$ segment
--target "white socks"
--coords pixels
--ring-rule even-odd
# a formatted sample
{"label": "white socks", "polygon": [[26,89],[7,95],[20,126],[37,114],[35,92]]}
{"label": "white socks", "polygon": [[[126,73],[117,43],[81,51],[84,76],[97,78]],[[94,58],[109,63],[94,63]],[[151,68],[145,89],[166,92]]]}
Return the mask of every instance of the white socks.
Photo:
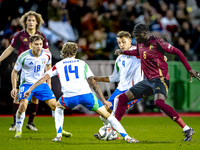
{"label": "white socks", "polygon": [[115,115],[115,111],[116,111],[119,99],[116,97],[114,99],[114,103],[113,110],[111,114],[112,115],[114,116]]}
{"label": "white socks", "polygon": [[52,110],[52,116],[55,120],[55,111]]}
{"label": "white socks", "polygon": [[183,131],[185,131],[189,129],[190,129],[190,127],[186,125],[183,129]]}
{"label": "white socks", "polygon": [[21,133],[22,131],[22,127],[24,122],[25,116],[25,112],[22,113],[22,114],[18,111],[20,110],[17,110],[16,117],[16,132],[20,131]]}
{"label": "white socks", "polygon": [[64,118],[64,110],[61,108],[56,107],[55,112],[55,124],[57,133],[57,137],[62,137],[62,133]]}
{"label": "white socks", "polygon": [[110,122],[101,116],[100,117],[100,118],[105,126],[107,126],[109,123]]}
{"label": "white socks", "polygon": [[125,130],[121,124],[114,116],[110,115],[107,119],[111,124],[112,127],[119,133],[120,133],[121,136],[125,138],[128,134],[127,134]]}

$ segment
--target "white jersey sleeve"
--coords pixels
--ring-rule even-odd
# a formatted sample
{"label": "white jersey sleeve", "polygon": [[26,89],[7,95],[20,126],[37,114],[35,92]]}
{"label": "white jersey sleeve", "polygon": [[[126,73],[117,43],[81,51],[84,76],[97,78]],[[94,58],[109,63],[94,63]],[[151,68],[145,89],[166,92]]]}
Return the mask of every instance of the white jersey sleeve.
{"label": "white jersey sleeve", "polygon": [[14,69],[18,71],[20,71],[22,68],[22,63],[23,57],[22,59],[23,55],[22,57],[23,53],[21,53],[21,56],[20,54],[14,66]]}
{"label": "white jersey sleeve", "polygon": [[109,81],[112,82],[119,82],[120,80],[120,72],[119,65],[118,64],[121,56],[118,56],[115,62],[114,70],[113,71],[112,75],[109,76]]}

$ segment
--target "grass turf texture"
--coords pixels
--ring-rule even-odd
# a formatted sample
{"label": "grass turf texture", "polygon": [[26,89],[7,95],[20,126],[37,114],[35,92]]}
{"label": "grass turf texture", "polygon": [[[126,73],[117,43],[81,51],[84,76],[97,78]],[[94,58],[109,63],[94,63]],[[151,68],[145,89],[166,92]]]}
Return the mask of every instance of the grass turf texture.
{"label": "grass turf texture", "polygon": [[101,141],[94,138],[93,134],[98,132],[99,128],[103,125],[99,118],[100,117],[65,117],[64,125],[64,129],[74,134],[71,138],[67,138],[63,137],[62,142],[57,142],[55,143],[51,141],[56,135],[55,125],[52,117],[35,117],[34,123],[38,130],[37,132],[26,129],[27,117],[25,120],[23,127],[22,139],[14,139],[15,131],[8,131],[8,130],[13,120],[10,116],[10,118],[0,118],[0,150],[42,150],[54,150],[58,149],[63,150],[105,150],[130,150],[128,149],[135,150],[189,150],[200,150],[200,118],[196,117],[181,117],[185,122],[195,130],[195,134],[190,142],[183,142],[184,137],[181,128],[175,123],[167,117],[134,117],[127,117],[123,118],[121,122],[124,127],[129,135],[141,141],[138,143],[127,143],[123,140],[113,141]]}

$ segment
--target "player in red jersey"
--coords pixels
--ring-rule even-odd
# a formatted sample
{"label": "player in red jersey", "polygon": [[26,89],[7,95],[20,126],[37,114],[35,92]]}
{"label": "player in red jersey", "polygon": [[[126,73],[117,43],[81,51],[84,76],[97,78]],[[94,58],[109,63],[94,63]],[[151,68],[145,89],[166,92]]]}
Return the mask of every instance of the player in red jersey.
{"label": "player in red jersey", "polygon": [[[40,27],[44,22],[41,15],[33,11],[30,11],[26,13],[20,18],[20,22],[22,23],[23,29],[13,38],[11,43],[9,47],[4,51],[0,57],[0,62],[4,60],[6,58],[12,53],[15,48],[18,49],[18,56],[23,52],[29,49],[31,49],[30,44],[30,37],[33,35],[38,34],[43,36],[44,38],[43,48],[48,49],[48,43],[45,36],[40,32],[39,31]],[[36,114],[38,106],[39,101],[34,96],[32,99],[32,102],[30,106],[29,118],[28,122],[26,126],[27,128],[32,130],[37,131],[37,130],[34,124],[33,125],[33,120]],[[16,117],[15,116],[17,110],[19,106],[18,97],[18,95],[14,98],[13,103],[13,108],[14,120],[14,124],[8,129],[12,131],[13,131],[16,129],[15,120]],[[17,93],[19,93],[20,77],[21,72],[18,73],[17,89]],[[48,84],[49,85],[51,86],[50,80]]]}
{"label": "player in red jersey", "polygon": [[140,56],[141,61],[141,65],[145,76],[145,79],[132,87],[126,92],[120,95],[118,104],[117,109],[115,113],[115,117],[120,121],[126,110],[127,103],[132,100],[140,98],[146,96],[154,95],[154,102],[155,106],[162,110],[166,114],[174,121],[179,124],[182,128],[184,133],[185,133],[185,137],[184,141],[190,141],[192,138],[193,133],[194,135],[194,130],[185,124],[184,122],[172,107],[168,105],[164,102],[167,96],[169,85],[168,65],[165,61],[163,56],[165,52],[178,55],[181,61],[189,73],[190,77],[190,81],[192,82],[192,77],[199,79],[200,75],[198,71],[192,70],[189,64],[184,56],[181,51],[171,45],[163,40],[154,36],[149,36],[148,32],[149,30],[148,25],[139,23],[134,27],[134,31],[135,38],[137,42],[137,50],[128,51],[116,50],[116,54],[122,54],[134,56]]}

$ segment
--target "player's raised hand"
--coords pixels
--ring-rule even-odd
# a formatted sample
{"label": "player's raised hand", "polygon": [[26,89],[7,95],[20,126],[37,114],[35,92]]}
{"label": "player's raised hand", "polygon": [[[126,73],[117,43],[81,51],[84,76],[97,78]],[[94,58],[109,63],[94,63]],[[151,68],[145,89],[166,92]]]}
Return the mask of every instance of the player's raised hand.
{"label": "player's raised hand", "polygon": [[17,89],[15,88],[13,88],[11,92],[11,97],[14,98],[15,98],[15,97],[17,94]]}
{"label": "player's raised hand", "polygon": [[200,81],[200,72],[199,72],[195,70],[190,70],[189,72],[190,78],[190,82],[192,82],[192,77],[194,77],[198,80]]}
{"label": "player's raised hand", "polygon": [[32,91],[28,90],[24,93],[24,97],[27,98],[30,96],[31,92]]}
{"label": "player's raised hand", "polygon": [[120,50],[122,49],[119,49],[115,50],[115,55],[117,55],[124,54],[124,51]]}

